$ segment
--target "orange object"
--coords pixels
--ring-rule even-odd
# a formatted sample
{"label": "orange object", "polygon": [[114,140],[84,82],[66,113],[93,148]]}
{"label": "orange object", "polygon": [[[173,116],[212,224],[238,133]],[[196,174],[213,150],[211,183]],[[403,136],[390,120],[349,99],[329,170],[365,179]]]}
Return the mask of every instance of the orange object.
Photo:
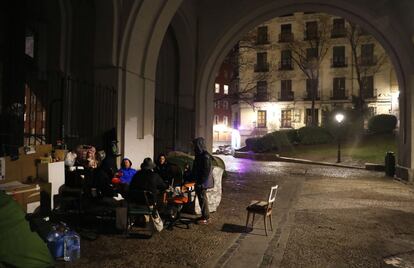
{"label": "orange object", "polygon": [[112,183],[115,184],[120,184],[121,182],[120,178],[116,177],[114,178],[112,178]]}

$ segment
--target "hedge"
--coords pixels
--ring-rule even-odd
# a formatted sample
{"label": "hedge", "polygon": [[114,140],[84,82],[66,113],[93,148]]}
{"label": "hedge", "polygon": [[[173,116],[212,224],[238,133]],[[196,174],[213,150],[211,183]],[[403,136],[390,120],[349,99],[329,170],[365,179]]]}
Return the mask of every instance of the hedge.
{"label": "hedge", "polygon": [[322,144],[331,142],[333,138],[327,129],[320,127],[303,127],[298,130],[298,135],[300,142],[300,144],[306,145],[317,144]]}
{"label": "hedge", "polygon": [[251,138],[246,140],[246,146],[251,150],[255,152],[279,151],[286,150],[287,150],[291,148],[291,144],[286,134],[286,132],[278,131],[274,131],[276,132],[269,133],[259,138]]}
{"label": "hedge", "polygon": [[369,119],[368,124],[368,129],[370,133],[392,133],[393,131],[396,127],[397,123],[397,119],[394,115],[384,114],[380,114],[374,116]]}

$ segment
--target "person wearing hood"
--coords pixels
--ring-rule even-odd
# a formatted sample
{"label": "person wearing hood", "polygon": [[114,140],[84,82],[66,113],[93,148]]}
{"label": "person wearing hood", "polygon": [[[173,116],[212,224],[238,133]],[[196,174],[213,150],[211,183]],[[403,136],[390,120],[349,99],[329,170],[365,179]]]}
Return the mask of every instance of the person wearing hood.
{"label": "person wearing hood", "polygon": [[[155,198],[151,201],[157,201],[160,191],[163,191],[169,187],[163,182],[161,177],[156,173],[152,170],[156,167],[151,158],[145,158],[141,165],[141,169],[134,175],[131,181],[129,188],[129,192],[132,193],[137,190],[145,191],[149,191],[154,195],[151,197]],[[130,198],[135,199],[131,195]]]}
{"label": "person wearing hood", "polygon": [[124,158],[121,163],[121,169],[117,172],[121,172],[122,174],[120,177],[121,183],[123,184],[127,184],[129,185],[133,177],[137,171],[135,171],[137,170],[132,168],[132,163],[130,159],[126,158]]}
{"label": "person wearing hood", "polygon": [[170,166],[168,162],[165,154],[160,154],[156,163],[156,166],[154,170],[156,173],[160,175],[160,176],[166,184],[171,184],[171,179],[172,181],[171,175]]}
{"label": "person wearing hood", "polygon": [[193,143],[195,158],[193,163],[192,172],[193,176],[196,182],[195,188],[196,194],[198,198],[200,207],[201,208],[202,216],[198,221],[199,224],[208,224],[209,218],[209,212],[208,201],[207,197],[206,190],[213,187],[213,180],[211,176],[212,166],[212,157],[207,151],[205,147],[205,142],[203,137],[199,137],[195,139],[194,138]]}

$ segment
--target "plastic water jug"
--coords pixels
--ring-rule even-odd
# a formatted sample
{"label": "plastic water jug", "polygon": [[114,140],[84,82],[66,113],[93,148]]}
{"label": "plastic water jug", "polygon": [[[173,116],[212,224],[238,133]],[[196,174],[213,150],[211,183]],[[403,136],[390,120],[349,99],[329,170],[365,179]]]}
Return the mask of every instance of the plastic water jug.
{"label": "plastic water jug", "polygon": [[69,231],[65,233],[64,238],[64,260],[67,261],[75,261],[79,259],[80,257],[80,237],[76,232],[72,231]]}
{"label": "plastic water jug", "polygon": [[60,258],[62,258],[64,254],[64,238],[63,233],[60,232],[54,227],[47,237],[47,241],[48,241],[47,245],[52,255],[55,259]]}

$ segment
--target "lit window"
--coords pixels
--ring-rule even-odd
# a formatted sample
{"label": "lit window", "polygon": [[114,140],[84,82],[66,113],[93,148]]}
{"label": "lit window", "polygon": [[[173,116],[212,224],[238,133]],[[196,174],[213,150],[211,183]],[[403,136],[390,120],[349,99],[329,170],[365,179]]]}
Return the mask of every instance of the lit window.
{"label": "lit window", "polygon": [[224,94],[227,95],[228,95],[229,91],[228,93],[229,89],[229,86],[228,85],[224,85]]}
{"label": "lit window", "polygon": [[215,85],[215,93],[220,93],[220,86],[217,82]]}

